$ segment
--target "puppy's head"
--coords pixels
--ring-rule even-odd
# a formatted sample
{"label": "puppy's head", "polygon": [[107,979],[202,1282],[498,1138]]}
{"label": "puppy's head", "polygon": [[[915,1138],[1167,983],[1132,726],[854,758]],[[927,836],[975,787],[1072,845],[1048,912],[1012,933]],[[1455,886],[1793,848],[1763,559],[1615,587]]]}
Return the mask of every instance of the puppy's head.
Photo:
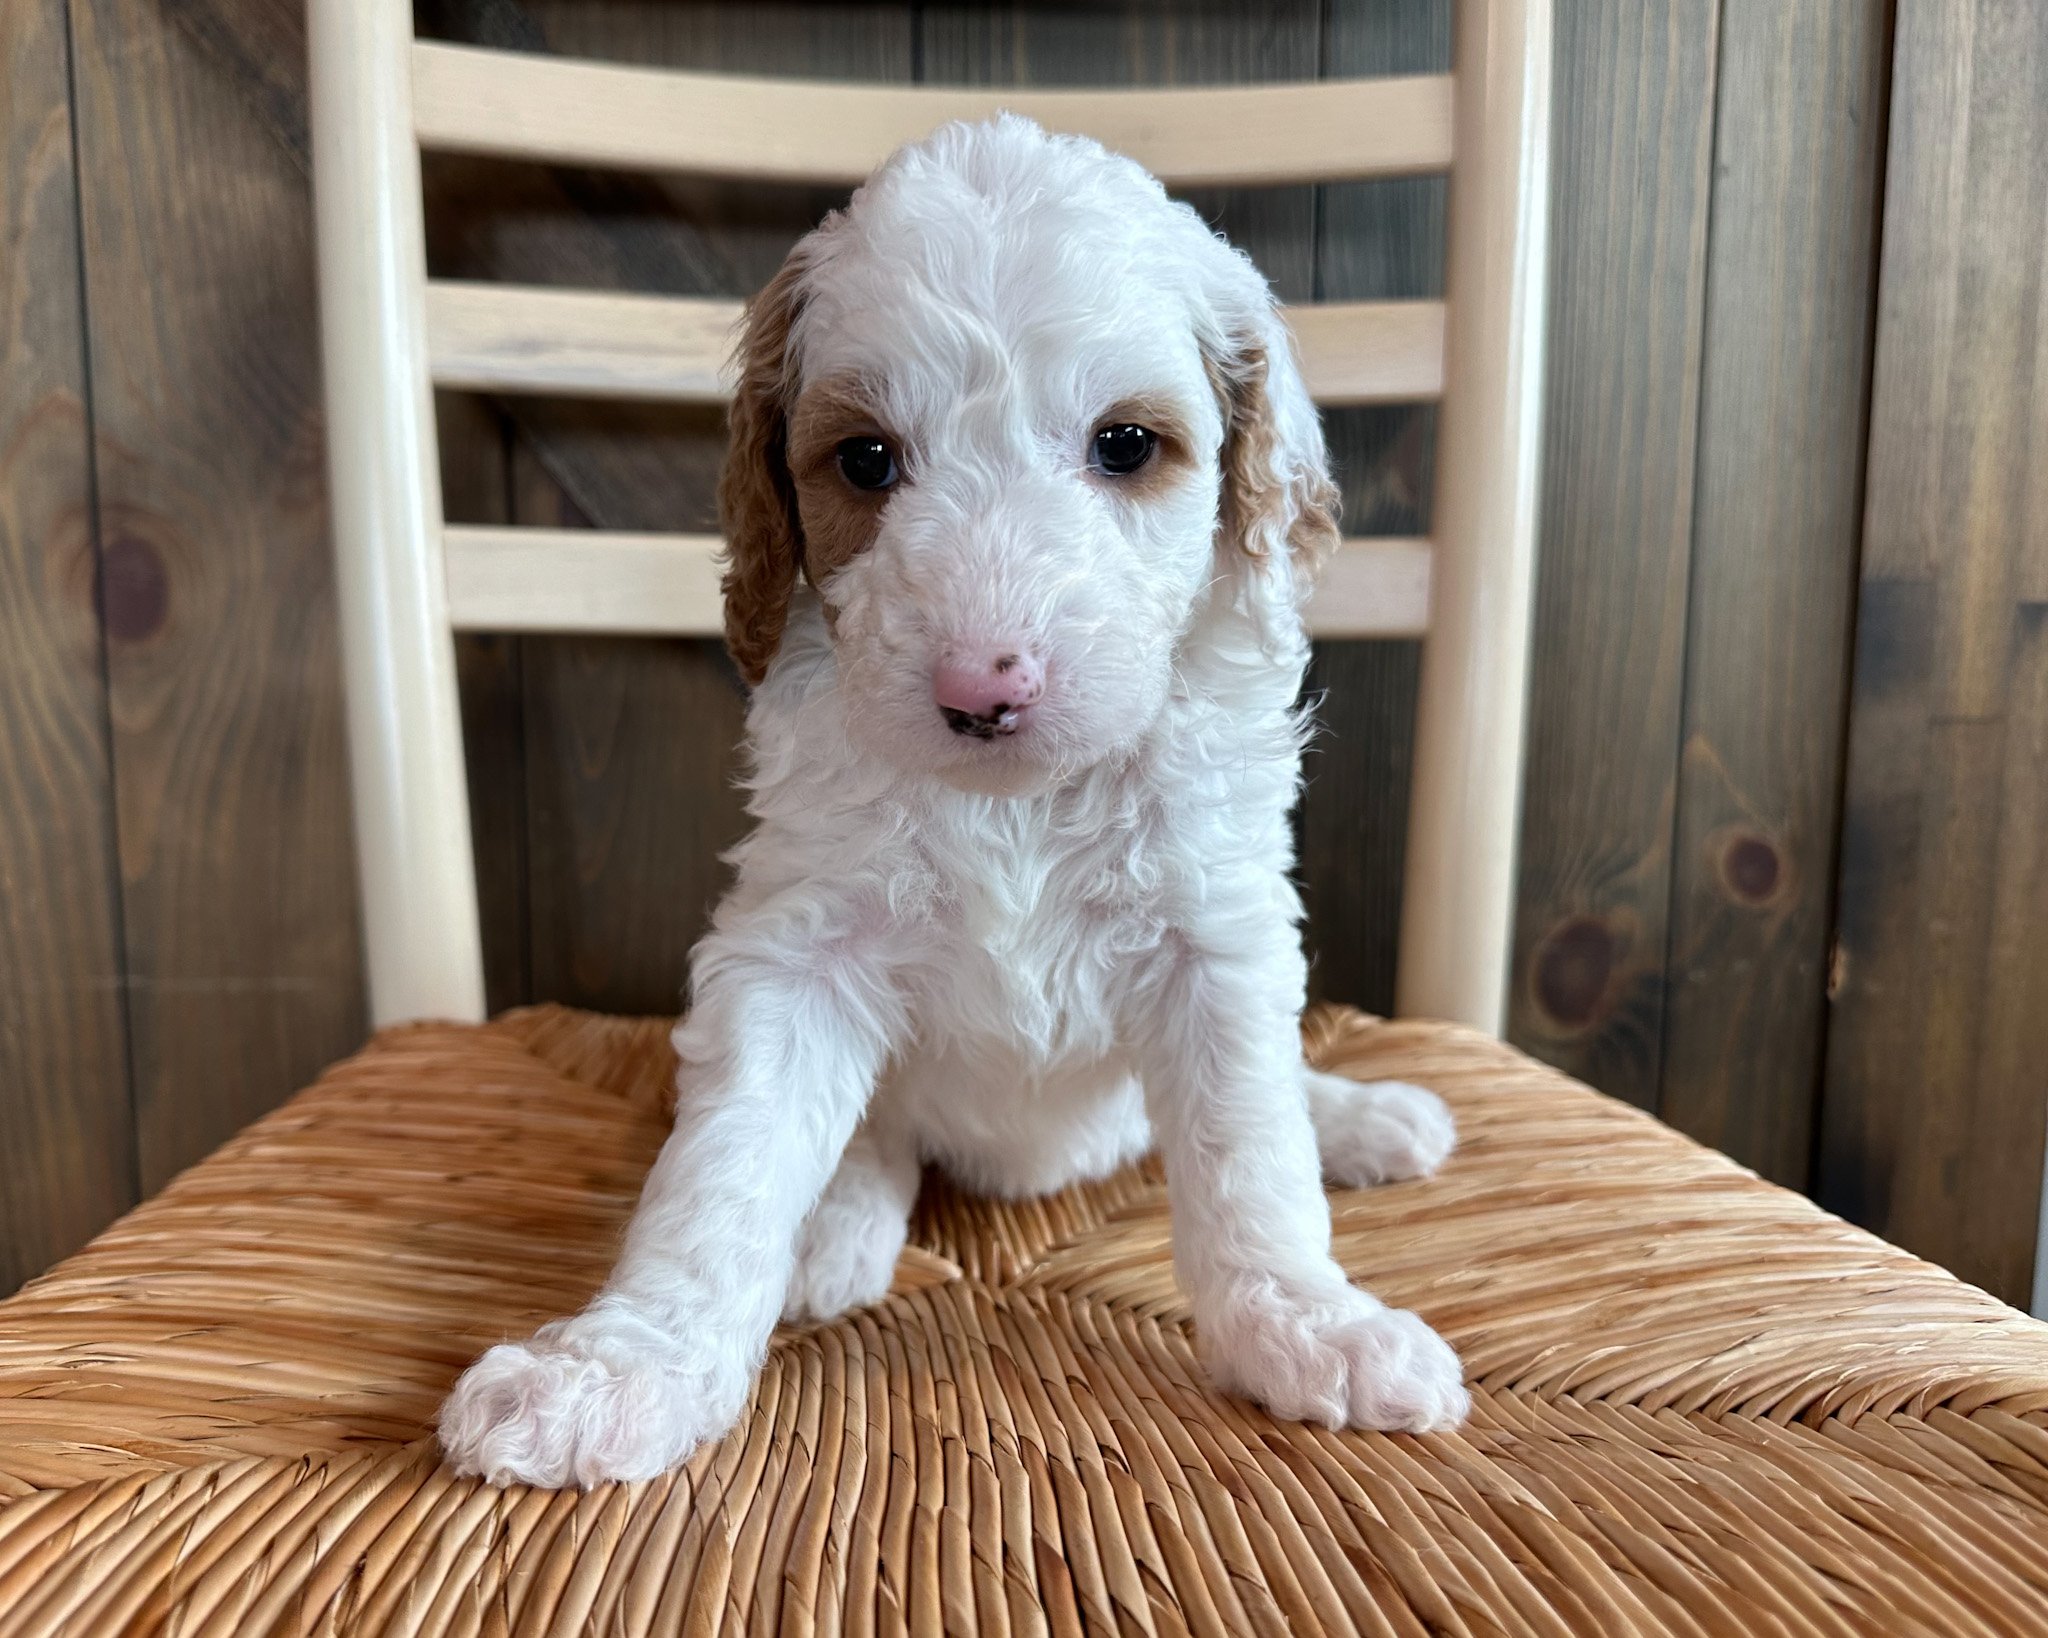
{"label": "puppy's head", "polygon": [[775,658],[799,583],[809,582],[823,603],[853,733],[892,764],[977,791],[1024,792],[1118,755],[1157,718],[1193,632],[1229,629],[1273,664],[1299,665],[1303,642],[1297,600],[1337,530],[1319,425],[1264,279],[1137,165],[1007,115],[988,124],[951,126],[897,155],[839,212],[803,241],[748,311],[720,506],[730,555],[725,579],[727,642],[748,681],[760,682]]}

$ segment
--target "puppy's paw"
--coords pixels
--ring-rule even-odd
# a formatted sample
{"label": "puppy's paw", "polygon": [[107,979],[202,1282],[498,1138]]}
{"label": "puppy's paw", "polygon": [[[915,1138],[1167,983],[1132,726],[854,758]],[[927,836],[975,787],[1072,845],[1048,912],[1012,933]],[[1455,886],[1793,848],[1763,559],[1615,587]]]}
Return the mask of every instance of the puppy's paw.
{"label": "puppy's paw", "polygon": [[837,1198],[828,1192],[801,1231],[782,1317],[785,1323],[804,1324],[827,1320],[849,1310],[876,1302],[888,1295],[908,1228],[902,1209],[887,1197]]}
{"label": "puppy's paw", "polygon": [[1222,1389],[1259,1402],[1281,1418],[1388,1431],[1422,1432],[1458,1426],[1470,1410],[1457,1355],[1424,1321],[1410,1312],[1390,1308],[1350,1285],[1320,1287],[1311,1296],[1290,1291],[1271,1281],[1241,1291],[1217,1316],[1200,1322],[1200,1337],[1211,1374]]}
{"label": "puppy's paw", "polygon": [[1396,1081],[1362,1083],[1311,1070],[1311,1104],[1323,1171],[1328,1180],[1346,1187],[1360,1187],[1433,1174],[1450,1154],[1456,1143],[1455,1121],[1442,1098],[1424,1088]]}
{"label": "puppy's paw", "polygon": [[528,1343],[493,1346],[462,1375],[443,1406],[438,1420],[440,1443],[456,1470],[499,1484],[520,1483],[550,1487],[652,1478],[679,1462],[698,1445],[729,1430],[744,1403],[749,1378],[742,1368],[710,1369],[636,1319],[595,1310],[546,1327]]}

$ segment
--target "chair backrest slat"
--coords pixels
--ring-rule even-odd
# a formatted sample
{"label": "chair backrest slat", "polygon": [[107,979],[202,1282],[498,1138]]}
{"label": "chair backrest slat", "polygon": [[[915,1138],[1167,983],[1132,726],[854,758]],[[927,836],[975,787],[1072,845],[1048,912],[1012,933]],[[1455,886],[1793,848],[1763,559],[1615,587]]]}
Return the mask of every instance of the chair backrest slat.
{"label": "chair backrest slat", "polygon": [[713,637],[723,631],[719,557],[723,542],[717,535],[632,533],[606,530],[448,525],[444,532],[451,622],[457,630],[512,632],[570,632]]}
{"label": "chair backrest slat", "polygon": [[1504,1019],[1533,578],[1546,215],[1550,0],[1458,0],[1453,75],[1279,85],[1082,91],[847,84],[671,72],[416,41],[410,0],[309,0],[314,156],[333,501],[363,912],[374,1020],[482,1015],[482,968],[452,638],[456,629],[714,634],[722,619],[715,537],[446,525],[434,455],[433,388],[720,402],[739,302],[428,281],[417,156],[422,148],[765,181],[854,185],[896,146],[945,121],[1013,109],[1133,155],[1173,186],[1309,183],[1452,170],[1446,300],[1308,304],[1288,312],[1311,393],[1325,406],[1441,400],[1433,540],[1347,539],[1306,610],[1318,636],[1427,636],[1418,717],[1399,975],[1399,1006],[1497,1029]]}
{"label": "chair backrest slat", "polygon": [[421,41],[413,50],[413,118],[419,142],[431,149],[640,170],[671,171],[765,181],[855,185],[896,148],[950,120],[984,118],[1008,108],[1053,129],[1086,133],[1141,161],[1172,186],[1259,185],[1395,176],[1446,170],[1452,162],[1452,81],[1441,75],[1274,85],[1093,91],[914,87],[760,78],[650,69]]}
{"label": "chair backrest slat", "polygon": [[[631,533],[590,529],[449,525],[443,531],[449,619],[455,630],[693,636],[717,636],[723,629],[717,558],[723,542],[716,535]],[[1361,536],[1343,542],[1326,569],[1307,612],[1320,636],[1367,638],[1420,637],[1427,631],[1432,548],[1427,540]]]}
{"label": "chair backrest slat", "polygon": [[436,385],[463,390],[655,399],[683,402],[721,402],[731,394],[724,372],[744,306],[739,300],[670,297],[483,283],[432,281],[426,294],[430,364]]}
{"label": "chair backrest slat", "polygon": [[[667,297],[469,282],[431,281],[425,297],[432,378],[439,386],[469,390],[717,402],[730,395],[724,371],[742,309],[739,301],[711,298]],[[1318,303],[1287,310],[1310,392],[1325,406],[1434,401],[1442,391],[1445,309],[1440,301]]]}

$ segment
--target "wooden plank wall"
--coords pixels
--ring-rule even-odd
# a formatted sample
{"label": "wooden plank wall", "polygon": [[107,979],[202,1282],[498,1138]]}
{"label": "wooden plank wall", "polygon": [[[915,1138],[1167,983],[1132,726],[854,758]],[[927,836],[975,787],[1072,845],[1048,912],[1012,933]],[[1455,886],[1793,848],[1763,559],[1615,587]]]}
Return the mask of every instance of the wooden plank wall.
{"label": "wooden plank wall", "polygon": [[1718,59],[1713,193],[1702,321],[1699,428],[1677,756],[1661,1053],[1655,1106],[1666,1119],[1781,1182],[1804,1187],[1810,1174],[1815,1102],[1824,1036],[1846,680],[1859,530],[1888,31],[1882,9],[1865,1],[1785,6],[1766,0],[1734,0],[1723,8]]}
{"label": "wooden plank wall", "polygon": [[1847,646],[1856,559],[1888,18],[1869,0],[1645,6],[1616,1],[1560,7],[1558,188],[1542,550],[1512,1032],[1519,1043],[1797,1188],[1807,1184],[1825,1011]]}
{"label": "wooden plank wall", "polygon": [[140,1187],[146,1194],[360,1039],[363,1015],[324,481],[324,445],[309,291],[312,255],[305,140],[250,117],[247,83],[231,98],[222,84],[301,46],[287,8],[263,8],[250,29],[158,0],[80,0],[69,7],[104,611],[106,689],[124,925],[128,1044]]}
{"label": "wooden plank wall", "polygon": [[[2048,488],[2019,451],[2043,448],[2042,176],[2048,45],[2022,0],[1944,0],[1894,25],[1885,0],[1559,0],[1548,458],[1513,1022],[1518,1042],[2014,1297],[2025,1297],[2042,1146],[2039,966],[2025,952],[2044,911],[2038,837]],[[0,1289],[34,1271],[362,1036],[315,364],[300,0],[55,0],[0,11],[5,74],[0,406],[0,781],[28,796],[0,805]],[[494,1005],[547,996],[617,1010],[668,1010],[743,818],[730,788],[742,695],[714,643],[473,638],[461,653]],[[822,0],[419,0],[425,33],[686,66],[893,80],[1156,83],[1433,70],[1449,62],[1449,0],[826,2]],[[439,159],[429,163],[430,255],[437,272],[686,293],[745,293],[832,197]],[[1321,644],[1312,681],[1323,702],[1299,831],[1317,992],[1381,1006],[1390,998],[1416,645]],[[446,398],[445,477],[453,516],[682,529],[707,525],[720,432],[702,411]],[[1424,181],[1201,196],[1292,299],[1429,295],[1441,291],[1443,185]],[[1394,408],[1331,417],[1352,529],[1426,530],[1434,418]]]}
{"label": "wooden plank wall", "polygon": [[72,1248],[137,1197],[126,1049],[119,872],[114,868],[113,779],[109,763],[102,644],[95,614],[99,573],[91,503],[89,431],[67,44],[62,15],[49,7],[0,7],[0,164],[0,547],[0,1290]]}
{"label": "wooden plank wall", "polygon": [[2048,423],[2048,8],[2019,1],[1900,7],[1842,863],[1838,996],[1828,1055],[1819,1198],[2016,1300],[2047,1283],[2032,1244],[2048,1098]]}

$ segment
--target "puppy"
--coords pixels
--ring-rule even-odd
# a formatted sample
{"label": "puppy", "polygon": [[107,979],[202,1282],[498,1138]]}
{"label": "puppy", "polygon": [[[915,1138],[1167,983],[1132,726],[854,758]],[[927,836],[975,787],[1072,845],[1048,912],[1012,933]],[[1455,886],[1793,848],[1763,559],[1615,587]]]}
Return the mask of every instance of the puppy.
{"label": "puppy", "polygon": [[1166,1160],[1177,1269],[1215,1385],[1323,1425],[1419,1430],[1456,1424],[1468,1408],[1456,1356],[1424,1323],[1352,1286],[1332,1258],[1323,1176],[1357,1186],[1434,1170],[1454,1140],[1448,1111],[1425,1090],[1325,1077],[1304,1065],[1298,1031],[1305,976],[1288,827],[1303,743],[1304,593],[1338,531],[1320,426],[1264,279],[1133,162],[1011,116],[948,127],[897,154],[795,250],[748,311],[723,487],[728,646],[750,684],[751,834],[733,853],[738,878],[693,957],[691,1010],[677,1030],[679,1105],[608,1284],[583,1313],[486,1353],[457,1384],[440,1417],[442,1445],[461,1471],[549,1486],[652,1477],[736,1423],[777,1319],[818,1320],[886,1294],[925,1162],[979,1191],[1021,1197],[1109,1173],[1157,1144]]}

